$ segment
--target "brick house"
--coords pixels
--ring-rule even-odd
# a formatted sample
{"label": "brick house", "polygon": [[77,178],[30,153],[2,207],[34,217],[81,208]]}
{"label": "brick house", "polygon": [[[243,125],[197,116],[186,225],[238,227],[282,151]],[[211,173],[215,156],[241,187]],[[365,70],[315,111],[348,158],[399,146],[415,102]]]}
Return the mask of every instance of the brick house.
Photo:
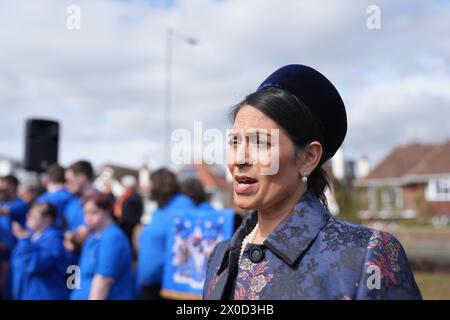
{"label": "brick house", "polygon": [[402,218],[441,216],[450,215],[450,140],[440,144],[412,144],[396,147],[364,178],[355,182],[356,186],[362,187],[367,190],[366,194],[368,206],[367,210],[360,212],[361,217],[366,218],[376,217],[383,218],[403,217]]}

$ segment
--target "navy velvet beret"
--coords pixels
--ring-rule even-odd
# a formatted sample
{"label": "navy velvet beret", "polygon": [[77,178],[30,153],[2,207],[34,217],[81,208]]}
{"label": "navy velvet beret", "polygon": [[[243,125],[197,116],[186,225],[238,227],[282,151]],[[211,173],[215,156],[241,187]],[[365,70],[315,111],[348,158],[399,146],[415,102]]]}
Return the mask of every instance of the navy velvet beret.
{"label": "navy velvet beret", "polygon": [[324,152],[322,158],[321,163],[328,161],[336,152],[343,142],[347,131],[347,118],[344,104],[338,92],[331,82],[318,71],[305,65],[294,64],[285,66],[277,70],[273,73],[258,87],[257,91],[263,90],[270,87],[274,87],[285,90],[296,96],[301,101],[306,105],[313,115],[321,128],[325,141],[323,146]]}

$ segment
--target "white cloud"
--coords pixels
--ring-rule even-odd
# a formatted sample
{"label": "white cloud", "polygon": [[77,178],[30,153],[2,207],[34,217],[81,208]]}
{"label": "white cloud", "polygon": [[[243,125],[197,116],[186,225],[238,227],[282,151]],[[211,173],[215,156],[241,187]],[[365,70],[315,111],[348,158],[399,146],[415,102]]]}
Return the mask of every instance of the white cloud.
{"label": "white cloud", "polygon": [[354,94],[350,104],[349,123],[349,132],[346,144],[365,153],[369,153],[373,148],[378,150],[378,154],[373,155],[372,159],[377,160],[396,145],[411,142],[438,142],[450,137],[450,128],[448,120],[450,116],[450,77],[431,75],[412,76],[403,79],[382,82],[368,87],[362,92]]}
{"label": "white cloud", "polygon": [[[165,31],[169,26],[199,39],[198,45],[192,47],[179,38],[173,40],[173,128],[184,127],[191,128],[193,120],[204,120],[204,127],[227,128],[227,109],[256,88],[263,79],[278,67],[288,63],[302,63],[314,66],[326,75],[338,88],[348,108],[350,128],[345,146],[351,156],[366,154],[376,160],[396,144],[411,140],[438,141],[449,137],[448,127],[443,119],[450,118],[448,89],[450,82],[449,4],[440,2],[377,1],[381,9],[382,30],[372,32],[366,28],[366,8],[372,1],[282,1],[240,0],[220,1],[177,1],[167,8],[149,5],[149,1],[74,1],[44,0],[31,2],[22,1],[2,1],[0,7],[0,152],[21,158],[24,120],[31,116],[56,118],[62,122],[61,160],[68,162],[81,158],[89,158],[98,164],[107,160],[136,166],[142,162],[143,155],[148,154],[155,164],[161,159],[165,86]],[[66,27],[66,6],[75,3],[81,7],[81,31],[69,31]],[[125,144],[127,152],[118,152]]]}

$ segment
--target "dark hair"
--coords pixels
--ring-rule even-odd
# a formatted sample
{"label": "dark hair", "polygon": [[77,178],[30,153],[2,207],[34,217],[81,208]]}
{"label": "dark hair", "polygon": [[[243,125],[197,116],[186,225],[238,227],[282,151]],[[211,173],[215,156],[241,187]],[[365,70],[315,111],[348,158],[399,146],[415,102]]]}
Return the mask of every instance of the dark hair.
{"label": "dark hair", "polygon": [[169,170],[165,168],[161,168],[151,173],[150,178],[152,184],[151,193],[151,197],[157,204],[159,208],[164,207],[170,200],[170,198],[180,192],[180,188],[178,182],[174,173]]}
{"label": "dark hair", "polygon": [[197,206],[203,202],[207,201],[207,196],[204,190],[204,188],[200,180],[196,178],[189,178],[181,182],[181,192],[191,198]]}
{"label": "dark hair", "polygon": [[111,196],[107,194],[99,192],[97,192],[93,194],[88,196],[84,199],[84,205],[88,202],[92,202],[96,205],[95,206],[107,212],[111,217],[111,218],[115,219],[114,212],[114,202]]}
{"label": "dark hair", "polygon": [[7,175],[2,177],[1,176],[0,180],[2,180],[8,184],[13,186],[13,187],[17,189],[18,185],[19,185],[19,181],[16,176],[12,175]]}
{"label": "dark hair", "polygon": [[55,163],[49,166],[46,173],[47,173],[48,180],[54,183],[64,183],[65,181],[65,177],[64,172],[65,174],[65,169],[61,166]]}
{"label": "dark hair", "polygon": [[40,203],[37,203],[32,206],[40,208],[40,212],[43,217],[50,217],[53,223],[54,222],[55,222],[57,215],[57,209],[53,205],[48,202],[44,202]]}
{"label": "dark hair", "polygon": [[82,161],[78,161],[72,164],[72,165],[67,169],[72,171],[76,174],[83,174],[90,180],[92,180],[94,175],[93,173],[93,169],[91,163],[87,161],[81,160]]}
{"label": "dark hair", "polygon": [[[232,108],[230,115],[230,121],[234,121],[240,109],[245,105],[249,105],[257,109],[276,122],[279,126],[285,130],[298,151],[303,148],[313,141],[319,141],[324,149],[325,147],[324,138],[322,134],[323,130],[318,123],[311,112],[305,104],[295,96],[287,91],[277,88],[271,87],[269,88],[255,92],[249,95],[241,102]],[[326,207],[327,205],[327,200],[324,193],[326,188],[330,185],[329,178],[325,170],[321,167],[322,158],[318,167],[309,174],[308,181],[308,189],[312,189]]]}

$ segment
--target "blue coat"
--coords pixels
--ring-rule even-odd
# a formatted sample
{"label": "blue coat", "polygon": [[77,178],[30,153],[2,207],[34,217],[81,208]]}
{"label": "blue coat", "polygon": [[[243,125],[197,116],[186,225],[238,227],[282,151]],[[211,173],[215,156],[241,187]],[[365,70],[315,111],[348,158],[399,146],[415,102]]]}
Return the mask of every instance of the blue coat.
{"label": "blue coat", "polygon": [[14,244],[15,240],[11,230],[11,220],[9,216],[0,216],[0,262],[3,261],[7,261],[9,258],[10,252]]}
{"label": "blue coat", "polygon": [[66,283],[66,274],[67,262],[66,253],[63,246],[63,237],[61,231],[52,227],[44,230],[38,239],[25,239],[19,240],[11,255],[11,266],[12,298],[17,299],[35,300],[38,299],[67,299],[69,293]]}
{"label": "blue coat", "polygon": [[16,221],[20,223],[22,227],[26,227],[26,216],[29,209],[29,204],[19,198],[17,198],[11,201],[0,201],[0,207],[4,208],[8,208],[10,211],[10,215],[0,216],[0,261],[7,261],[14,246],[16,242],[16,240],[12,233],[11,228],[11,222]]}
{"label": "blue coat", "polygon": [[22,227],[26,227],[26,217],[27,213],[30,208],[30,205],[26,202],[20,198],[15,198],[14,200],[5,202],[1,202],[0,205],[2,207],[8,208],[10,211],[10,217],[12,221],[16,221],[20,223]]}
{"label": "blue coat", "polygon": [[[203,294],[205,299],[262,299],[266,300],[277,299],[289,300],[296,299],[421,299],[421,294],[416,284],[406,255],[399,241],[388,233],[374,230],[333,217],[313,192],[307,192],[303,198],[296,204],[291,214],[276,227],[262,245],[248,245],[239,264],[240,247],[243,239],[254,227],[257,221],[257,212],[249,213],[231,240],[222,242],[217,245],[209,260]],[[264,253],[264,259],[257,263],[253,262],[249,259],[249,250],[254,247],[259,247]]]}

